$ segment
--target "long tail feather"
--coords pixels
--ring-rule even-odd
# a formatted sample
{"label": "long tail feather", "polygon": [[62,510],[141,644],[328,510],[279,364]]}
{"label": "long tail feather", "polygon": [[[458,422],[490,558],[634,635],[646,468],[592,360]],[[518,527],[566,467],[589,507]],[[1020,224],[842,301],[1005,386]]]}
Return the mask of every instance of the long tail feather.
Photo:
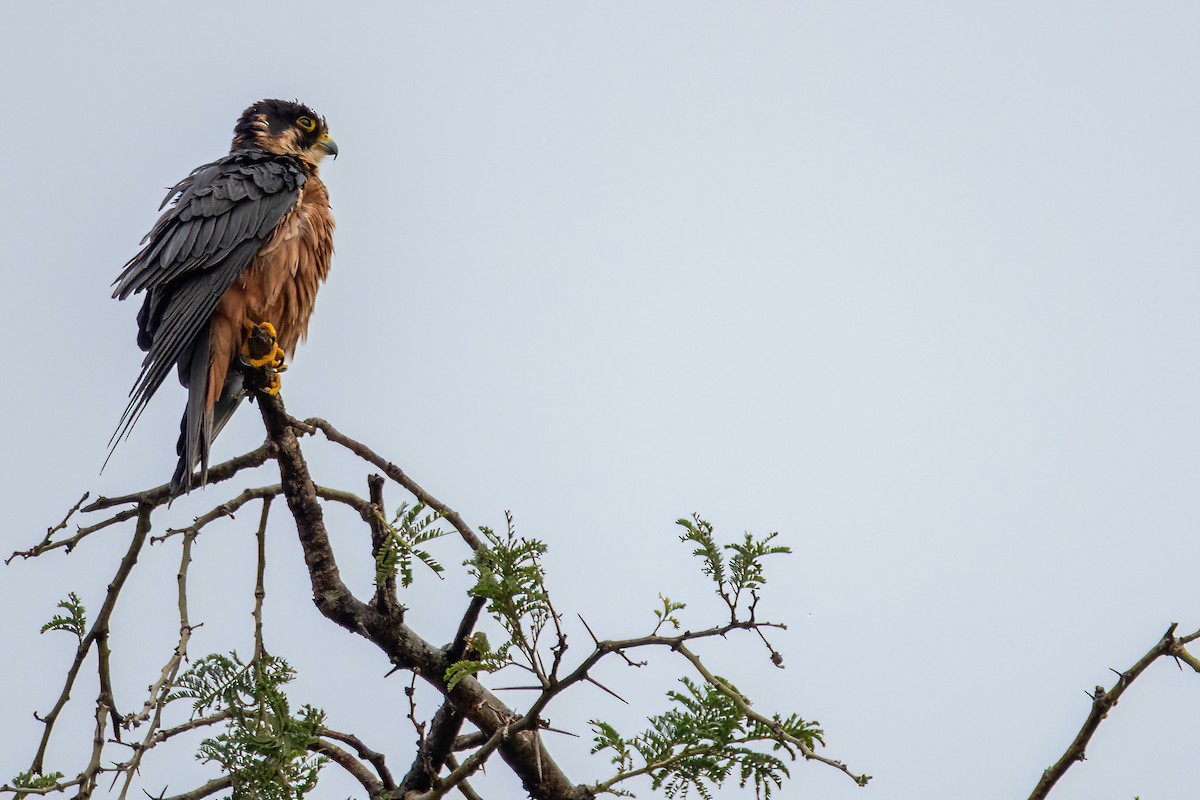
{"label": "long tail feather", "polygon": [[[197,346],[190,355],[187,384],[189,392],[187,407],[181,422],[180,436],[176,447],[179,460],[171,482],[171,495],[172,499],[206,483],[211,444],[234,414],[246,395],[243,376],[237,369],[230,369],[226,376],[220,397],[211,409],[204,408],[208,390],[209,362],[208,333],[206,329],[201,340],[206,346]],[[199,474],[195,473],[199,465]]]}
{"label": "long tail feather", "polygon": [[[175,445],[175,452],[179,454],[179,463],[175,465],[175,473],[170,480],[170,495],[173,499],[205,485],[209,476],[209,454],[212,444],[247,396],[243,375],[235,369],[230,369],[219,398],[210,411],[205,411],[203,406],[206,387],[198,391],[188,386],[187,409],[180,423],[179,443]],[[199,416],[193,415],[192,398],[197,396],[201,399],[198,404]],[[195,439],[187,438],[190,432]],[[196,473],[197,464],[201,470]]]}

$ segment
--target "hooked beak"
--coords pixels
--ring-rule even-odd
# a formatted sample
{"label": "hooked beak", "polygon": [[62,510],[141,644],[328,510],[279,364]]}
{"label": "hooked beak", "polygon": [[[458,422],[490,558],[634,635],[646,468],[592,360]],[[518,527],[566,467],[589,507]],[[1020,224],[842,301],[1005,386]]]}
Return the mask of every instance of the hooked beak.
{"label": "hooked beak", "polygon": [[327,154],[331,155],[336,159],[339,151],[337,145],[327,132],[322,137],[318,144],[325,150]]}

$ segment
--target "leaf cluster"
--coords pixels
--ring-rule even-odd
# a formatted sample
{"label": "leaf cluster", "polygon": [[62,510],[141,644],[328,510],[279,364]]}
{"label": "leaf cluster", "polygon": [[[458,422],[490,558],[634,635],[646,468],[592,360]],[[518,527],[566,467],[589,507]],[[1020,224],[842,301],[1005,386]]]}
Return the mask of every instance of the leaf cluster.
{"label": "leaf cluster", "polygon": [[413,561],[417,559],[439,576],[445,569],[432,555],[420,546],[447,533],[434,526],[442,515],[436,512],[424,513],[428,506],[419,502],[411,506],[406,502],[401,504],[390,523],[381,517],[379,521],[383,532],[383,539],[376,554],[376,585],[384,585],[387,580],[399,574],[402,586],[407,588],[414,580]]}
{"label": "leaf cluster", "polygon": [[214,653],[199,659],[175,681],[173,692],[167,697],[168,703],[182,698],[192,700],[193,712],[198,714],[208,711],[233,710],[254,705],[262,692],[275,691],[295,678],[295,672],[284,659],[265,654],[257,660],[245,663],[235,651],[227,655]]}
{"label": "leaf cluster", "polygon": [[471,559],[464,562],[476,583],[469,591],[470,596],[487,600],[488,613],[499,622],[507,634],[505,642],[494,650],[486,650],[486,639],[477,640],[485,644],[474,657],[455,663],[447,670],[446,679],[451,688],[467,675],[494,671],[516,662],[513,656],[514,650],[522,656],[526,666],[535,670],[538,664],[537,643],[545,627],[554,617],[545,582],[545,574],[541,559],[548,547],[542,541],[522,537],[517,534],[511,515],[506,513],[506,530],[502,535],[486,527],[479,528],[487,542],[487,546],[476,551]]}
{"label": "leaf cluster", "polygon": [[52,630],[60,630],[74,634],[82,641],[87,627],[86,610],[77,594],[70,591],[67,599],[59,602],[56,607],[63,609],[67,613],[54,615],[51,620],[42,626],[40,630],[43,634]]}
{"label": "leaf cluster", "polygon": [[[702,572],[714,582],[717,593],[725,602],[735,617],[746,593],[751,596],[751,614],[759,590],[765,583],[765,574],[762,560],[765,556],[792,553],[790,547],[770,544],[779,535],[775,531],[759,539],[748,532],[744,533],[743,542],[718,545],[712,525],[694,513],[691,518],[679,518],[676,523],[686,530],[680,537],[681,541],[696,544],[693,554],[702,560]],[[727,557],[725,551],[729,551],[733,554]]]}
{"label": "leaf cluster", "polygon": [[673,601],[668,597],[660,593],[659,598],[661,602],[661,607],[654,609],[654,614],[658,621],[651,634],[657,634],[664,624],[668,624],[675,630],[681,629],[681,623],[676,613],[686,608],[686,603]]}
{"label": "leaf cluster", "polygon": [[[56,772],[45,774],[39,774],[31,771],[27,771],[19,774],[12,779],[11,786],[18,789],[45,790],[55,789],[60,781],[66,776],[61,772]],[[18,800],[28,795],[22,792],[17,792],[14,796]]]}
{"label": "leaf cluster", "polygon": [[[608,751],[619,772],[615,778],[598,785],[597,789],[615,794],[628,794],[612,786],[619,781],[636,775],[649,774],[654,790],[662,789],[667,798],[686,798],[693,790],[705,800],[711,800],[714,791],[736,776],[739,787],[753,785],[757,797],[767,800],[790,774],[786,763],[777,753],[781,750],[794,762],[796,750],[768,726],[746,718],[732,698],[713,686],[697,683],[685,677],[679,680],[684,689],[667,692],[675,707],[662,714],[648,717],[649,728],[636,736],[625,738],[609,723],[593,719],[594,744],[591,753]],[[794,715],[785,720],[776,716],[774,721],[783,731],[810,745],[821,740],[821,728]],[[757,742],[770,742],[772,753],[747,746]]]}
{"label": "leaf cluster", "polygon": [[177,689],[168,699],[191,699],[194,712],[227,710],[230,716],[225,732],[202,741],[197,757],[200,761],[216,763],[233,779],[233,800],[296,800],[315,787],[319,771],[327,759],[310,754],[309,747],[316,739],[323,723],[325,713],[306,704],[294,715],[282,686],[294,679],[295,671],[282,659],[265,654],[246,665],[235,653],[227,655],[213,654],[202,658],[177,680]]}

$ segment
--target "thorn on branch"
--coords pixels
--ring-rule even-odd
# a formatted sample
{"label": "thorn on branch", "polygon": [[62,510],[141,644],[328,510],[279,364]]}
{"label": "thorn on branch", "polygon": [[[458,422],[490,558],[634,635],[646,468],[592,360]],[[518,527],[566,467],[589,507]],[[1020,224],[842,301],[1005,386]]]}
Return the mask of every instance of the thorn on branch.
{"label": "thorn on branch", "polygon": [[[1125,690],[1160,656],[1181,656],[1179,641],[1174,635],[1179,623],[1172,623],[1158,642],[1127,671],[1122,672],[1109,668],[1119,677],[1111,691],[1098,684],[1092,693],[1085,692],[1092,700],[1092,706],[1081,728],[1058,761],[1045,771],[1030,796],[1028,800],[1044,800],[1050,791],[1074,763],[1085,760],[1085,751],[1100,724],[1117,704]],[[1183,650],[1188,659],[1193,658]]]}
{"label": "thorn on branch", "polygon": [[605,686],[589,676],[585,676],[585,680],[590,683],[596,686],[625,704],[629,705],[628,701],[614,691]]}

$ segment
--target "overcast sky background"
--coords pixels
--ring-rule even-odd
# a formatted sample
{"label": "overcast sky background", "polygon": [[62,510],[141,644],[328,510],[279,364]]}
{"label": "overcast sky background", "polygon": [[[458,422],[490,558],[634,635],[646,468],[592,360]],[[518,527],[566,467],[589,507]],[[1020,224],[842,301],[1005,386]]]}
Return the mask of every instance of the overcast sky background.
{"label": "overcast sky background", "polygon": [[[1173,621],[1200,628],[1196,581],[1200,415],[1198,246],[1200,9],[1194,2],[944,2],[337,4],[296,1],[283,4],[12,4],[0,33],[6,172],[0,196],[5,457],[0,463],[7,551],[32,545],[85,490],[116,495],[168,479],[184,392],[167,385],[102,477],[96,475],[138,366],[133,304],[111,302],[109,285],[153,222],[164,187],[224,152],[237,114],[260,97],[300,98],[326,116],[342,156],[322,169],[338,224],[334,270],[283,392],[292,414],[322,416],[386,454],[474,524],[500,526],[509,508],[523,533],[545,539],[556,606],[613,638],[647,632],[659,591],[690,602],[684,622],[698,628],[721,617],[675,535],[673,519],[698,510],[727,537],[777,530],[796,555],[771,563],[762,615],[791,625],[774,639],[788,666],[777,671],[749,636],[701,651],[765,711],[796,711],[825,725],[829,754],[876,778],[865,791],[824,765],[797,765],[784,798],[1024,798],[1084,721],[1090,688],[1137,660]],[[402,773],[412,751],[402,687],[378,652],[322,620],[312,605],[297,544],[277,504],[268,583],[268,647],[301,669],[292,700],[326,707],[331,727],[357,730]],[[1,779],[27,768],[41,730],[29,712],[51,708],[73,649],[70,636],[36,634],[70,589],[95,612],[129,535],[114,528],[63,554],[0,569]],[[1200,677],[1161,662],[1134,685],[1055,798],[1175,798],[1193,794]],[[254,509],[200,539],[192,576],[193,655],[251,647]],[[177,540],[146,552],[112,621],[121,711],[139,706],[174,642]],[[601,675],[635,704],[630,710],[588,686],[551,707],[550,721],[584,738],[550,737],[553,753],[576,782],[609,777],[607,760],[587,757],[589,717],[604,717],[631,734],[688,665],[661,653],[638,674],[612,663]],[[424,575],[406,598],[416,628],[439,644],[453,635],[464,581]],[[90,659],[47,765],[72,775],[86,763],[95,672]],[[148,759],[145,789],[185,792],[212,776],[184,747]],[[334,541],[353,586],[366,592],[372,575],[363,528],[338,515]],[[322,441],[307,445],[318,482],[365,491],[366,471]],[[216,444],[220,460],[263,440],[257,410],[244,408]],[[227,484],[195,494],[156,520],[179,525],[237,491]],[[490,800],[521,794],[498,762],[478,784]],[[362,794],[331,765],[313,798]],[[453,568],[464,554],[449,538],[435,552]],[[275,482],[266,467],[238,486]]]}

